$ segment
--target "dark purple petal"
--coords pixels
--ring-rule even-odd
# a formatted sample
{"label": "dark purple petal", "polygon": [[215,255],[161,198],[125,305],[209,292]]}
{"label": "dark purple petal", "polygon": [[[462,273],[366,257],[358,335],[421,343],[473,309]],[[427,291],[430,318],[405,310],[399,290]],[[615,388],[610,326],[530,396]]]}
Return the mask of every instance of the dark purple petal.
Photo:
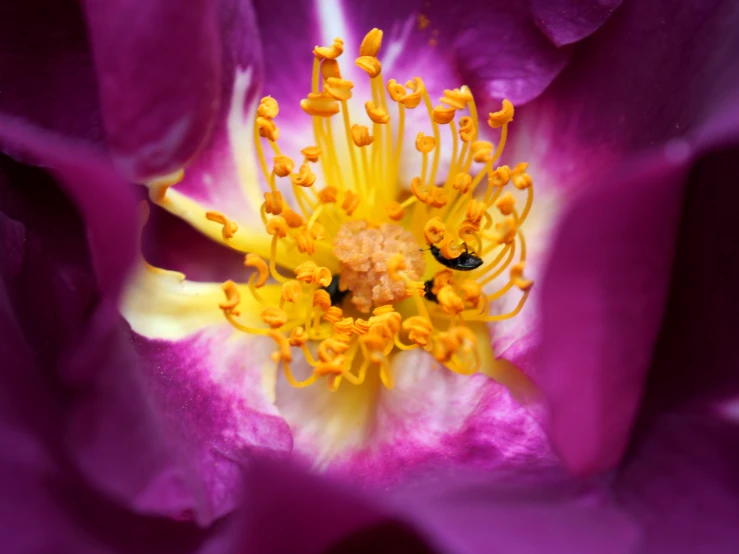
{"label": "dark purple petal", "polygon": [[696,164],[691,172],[667,312],[648,382],[641,416],[636,426],[632,444],[616,482],[619,498],[647,527],[645,550],[651,552],[692,552],[699,550],[721,553],[734,551],[739,537],[735,522],[739,516],[739,483],[735,469],[739,463],[739,355],[736,317],[739,301],[736,285],[739,273],[735,208],[739,199],[734,182],[739,173],[738,152],[735,145],[710,154]]}
{"label": "dark purple petal", "polygon": [[579,41],[596,31],[612,14],[621,4],[623,0],[530,0],[531,12],[536,24],[556,46],[561,46]]}
{"label": "dark purple petal", "polygon": [[[726,134],[734,110],[729,99],[736,95],[736,72],[727,70],[732,41],[737,41],[726,18],[736,12],[727,4],[710,4],[681,5],[678,11],[667,5],[633,3],[623,7],[577,56],[558,80],[537,102],[521,109],[520,123],[539,130],[542,142],[557,146],[548,155],[553,176],[569,190],[586,190],[565,219],[552,251],[552,260],[542,292],[543,342],[540,368],[546,375],[536,377],[553,403],[553,441],[569,466],[578,471],[594,471],[613,467],[622,455],[640,398],[665,298],[684,179],[694,158],[716,142],[719,132]],[[658,60],[656,65],[640,63],[643,58]],[[688,32],[700,21],[699,32]],[[671,24],[662,22],[669,11]]]}
{"label": "dark purple petal", "polygon": [[135,252],[136,223],[134,190],[111,170],[97,152],[54,135],[25,124],[19,120],[0,117],[0,149],[17,157],[48,167],[58,178],[60,184],[75,203],[85,224],[91,260],[101,290],[115,298],[120,290]]}
{"label": "dark purple petal", "polygon": [[[5,213],[0,213],[0,242],[4,256],[0,268],[0,357],[3,361],[0,382],[0,487],[3,491],[0,509],[4,549],[9,552],[49,551],[77,553],[98,552],[187,552],[206,551],[206,535],[192,524],[145,516],[141,513],[178,514],[191,506],[191,501],[176,494],[176,470],[161,446],[163,441],[136,374],[128,345],[116,324],[118,315],[108,299],[102,300],[85,250],[84,230],[69,200],[59,193],[55,183],[39,169],[18,166],[4,159],[0,179],[0,196]],[[44,214],[45,202],[51,208]]]}
{"label": "dark purple petal", "polygon": [[100,144],[105,140],[99,105],[97,79],[90,51],[84,19],[79,3],[73,0],[4,1],[0,7],[0,74],[2,78],[2,92],[0,96],[0,114],[21,117],[41,127]]}
{"label": "dark purple petal", "polygon": [[[416,486],[390,496],[377,492],[371,496],[339,486],[324,477],[314,477],[293,468],[261,463],[254,465],[247,496],[251,501],[244,514],[245,551],[282,552],[298,549],[305,552],[320,552],[343,536],[350,535],[344,542],[356,541],[361,536],[380,542],[389,529],[416,551],[474,553],[500,550],[525,554],[547,552],[589,553],[593,552],[632,553],[638,538],[637,528],[627,515],[607,502],[607,492],[600,487],[558,483],[536,490],[510,485],[491,484],[478,476],[461,475]],[[267,533],[271,522],[279,520],[291,533]]]}
{"label": "dark purple petal", "polygon": [[194,155],[207,138],[219,106],[221,79],[221,51],[215,1],[203,0],[190,1],[185,9],[179,4],[163,1],[145,2],[121,1],[111,2],[88,0],[85,5],[92,49],[98,74],[102,111],[109,145],[125,175],[131,180],[142,181],[152,176],[177,170]]}

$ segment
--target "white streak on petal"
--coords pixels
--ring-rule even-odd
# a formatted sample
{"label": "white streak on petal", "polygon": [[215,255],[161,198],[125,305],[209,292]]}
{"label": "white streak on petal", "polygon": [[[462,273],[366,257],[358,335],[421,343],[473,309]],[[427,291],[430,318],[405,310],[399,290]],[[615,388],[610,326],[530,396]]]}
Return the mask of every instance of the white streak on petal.
{"label": "white streak on petal", "polygon": [[258,208],[262,203],[260,182],[255,155],[255,147],[253,139],[253,128],[256,111],[256,98],[247,106],[246,99],[247,93],[252,83],[252,68],[243,71],[237,68],[235,73],[231,103],[227,120],[227,126],[232,156],[236,167],[241,187],[248,200],[248,204],[252,210],[252,215],[258,217]]}

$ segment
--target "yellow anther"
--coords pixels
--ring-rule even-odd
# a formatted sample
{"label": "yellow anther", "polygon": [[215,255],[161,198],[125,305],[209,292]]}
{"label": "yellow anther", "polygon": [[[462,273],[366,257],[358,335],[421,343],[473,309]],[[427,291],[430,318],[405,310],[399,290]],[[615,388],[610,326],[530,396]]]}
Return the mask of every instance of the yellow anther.
{"label": "yellow anther", "polygon": [[514,112],[513,104],[509,100],[505,99],[502,102],[502,107],[500,111],[489,113],[488,124],[491,128],[498,128],[508,123],[513,120]]}
{"label": "yellow anther", "polygon": [[507,165],[504,165],[499,167],[494,171],[490,174],[488,181],[491,186],[496,187],[502,187],[506,185],[511,178],[512,173],[510,169]]}
{"label": "yellow anther", "polygon": [[263,117],[269,119],[273,119],[278,116],[279,110],[279,106],[277,100],[269,96],[261,98],[259,105],[257,109],[257,113],[259,117]]}
{"label": "yellow anther", "polygon": [[351,190],[347,190],[343,201],[341,206],[347,215],[351,216],[359,205],[361,200],[358,194]]}
{"label": "yellow anther", "polygon": [[272,353],[271,357],[274,362],[280,362],[280,361],[288,363],[292,362],[292,353],[290,348],[290,344],[283,334],[273,330],[268,330],[267,335],[276,343],[278,350]]}
{"label": "yellow anther", "polygon": [[477,340],[473,332],[467,326],[455,326],[448,331],[437,335],[434,345],[433,354],[437,360],[443,363],[449,362],[455,354],[461,352],[467,354],[475,352],[477,345]]}
{"label": "yellow anther", "polygon": [[438,124],[449,124],[453,120],[455,113],[455,109],[452,107],[448,107],[440,105],[433,108],[432,115],[432,120]]}
{"label": "yellow anther", "polygon": [[279,328],[287,322],[287,315],[282,309],[275,307],[268,307],[262,311],[261,316],[262,320],[274,329]]}
{"label": "yellow anther", "polygon": [[402,328],[409,333],[409,339],[414,343],[420,346],[428,346],[433,328],[433,327],[430,321],[424,317],[418,316],[412,316],[403,321]]}
{"label": "yellow anther", "polygon": [[482,286],[475,280],[468,279],[461,282],[460,287],[464,301],[469,303],[476,307],[478,306],[481,299],[482,291]]}
{"label": "yellow anther", "polygon": [[354,319],[351,317],[345,317],[339,321],[334,324],[334,328],[335,332],[341,335],[347,336],[351,336],[353,333]]}
{"label": "yellow anther", "polygon": [[184,177],[184,170],[180,169],[172,173],[155,178],[148,182],[149,192],[149,196],[152,202],[158,203],[163,201],[166,195],[167,190],[172,186],[180,182]]}
{"label": "yellow anther", "polygon": [[370,327],[369,323],[365,320],[361,318],[357,318],[354,322],[354,324],[352,329],[355,335],[364,335],[369,331]]}
{"label": "yellow anther", "polygon": [[268,222],[266,226],[266,230],[268,234],[282,238],[286,236],[288,228],[286,221],[283,217],[278,215],[271,218]]}
{"label": "yellow anther", "polygon": [[[331,299],[329,294],[326,290],[322,289],[317,289],[314,293],[312,302],[312,306],[320,308],[322,311],[326,312],[331,306]],[[312,279],[312,273],[311,276]]]}
{"label": "yellow anther", "polygon": [[288,226],[289,227],[294,229],[299,228],[304,224],[304,218],[299,214],[295,212],[288,207],[284,207],[281,215],[284,217]]}
{"label": "yellow anther", "polygon": [[423,203],[427,203],[429,199],[429,193],[421,187],[424,185],[419,177],[416,177],[411,180],[410,189],[414,196]]}
{"label": "yellow anther", "polygon": [[389,122],[390,118],[389,114],[381,107],[376,107],[372,101],[366,101],[365,106],[366,112],[368,116],[374,123],[381,124],[385,124]]}
{"label": "yellow anther", "polygon": [[363,125],[354,124],[351,128],[351,133],[353,141],[356,146],[361,147],[367,146],[373,143],[374,137],[369,134],[369,128]]}
{"label": "yellow anther", "polygon": [[515,187],[520,190],[524,190],[528,188],[532,185],[532,178],[525,172],[529,165],[526,163],[520,163],[515,166],[512,172],[512,181]]}
{"label": "yellow anther", "polygon": [[402,254],[398,253],[390,257],[387,263],[387,271],[389,276],[394,280],[400,280],[404,277],[399,273],[407,269],[407,266],[405,258]]}
{"label": "yellow anther", "polygon": [[453,314],[461,313],[464,309],[464,302],[455,292],[451,285],[447,285],[442,287],[437,294],[437,299],[439,304],[446,313]]}
{"label": "yellow anther", "polygon": [[424,237],[427,243],[431,245],[438,243],[445,237],[445,225],[439,217],[433,217],[427,221],[424,227]]}
{"label": "yellow anther", "polygon": [[331,78],[341,78],[341,74],[339,64],[335,59],[326,59],[321,63],[320,68],[321,74],[324,80]]}
{"label": "yellow anther", "polygon": [[318,199],[323,203],[335,203],[337,199],[338,193],[338,188],[329,185],[317,193]]}
{"label": "yellow anther", "polygon": [[441,187],[433,186],[429,188],[429,194],[426,203],[430,206],[436,208],[440,208],[446,205],[448,201],[447,195]]}
{"label": "yellow anther", "polygon": [[534,282],[523,277],[523,274],[525,266],[525,262],[519,262],[511,267],[510,274],[511,279],[514,285],[515,286],[524,291],[528,290],[533,286]]}
{"label": "yellow anther", "polygon": [[312,226],[309,230],[311,237],[317,240],[321,240],[325,238],[325,229],[320,223],[314,222]]}
{"label": "yellow anther", "polygon": [[318,161],[321,153],[320,148],[316,146],[310,146],[301,150],[301,154],[305,155],[306,161],[314,163]]}
{"label": "yellow anther", "polygon": [[227,299],[219,305],[219,308],[234,315],[240,315],[236,308],[237,308],[240,302],[240,295],[235,283],[229,280],[220,285]]}
{"label": "yellow anther", "polygon": [[473,98],[472,94],[468,87],[465,86],[459,89],[445,90],[444,89],[443,96],[440,100],[442,103],[456,110],[462,110],[466,108],[468,102],[472,100]]}
{"label": "yellow anther", "polygon": [[335,358],[348,350],[348,344],[344,341],[335,336],[323,340],[318,344],[317,354],[321,362],[328,363],[335,359]]}
{"label": "yellow anther", "polygon": [[[313,281],[313,277],[316,270],[318,266],[311,260],[307,260],[299,265],[294,269],[297,280],[306,284],[311,284]],[[329,301],[330,304],[330,298]]]}
{"label": "yellow anther", "polygon": [[459,245],[454,244],[454,238],[450,235],[446,235],[442,240],[439,245],[439,249],[442,255],[443,256],[448,259],[453,259],[459,257],[463,251]]}
{"label": "yellow anther", "polygon": [[278,190],[274,192],[264,192],[265,202],[265,211],[269,214],[280,215],[283,210],[283,199],[281,194]]}
{"label": "yellow anther", "polygon": [[495,202],[495,206],[499,209],[502,214],[507,216],[512,214],[516,201],[514,197],[509,191],[502,196]]}
{"label": "yellow anther", "polygon": [[268,264],[261,258],[257,254],[249,253],[245,255],[244,266],[254,268],[257,272],[257,278],[254,284],[258,288],[262,287],[268,279],[270,274]]}
{"label": "yellow anther", "polygon": [[394,307],[390,304],[380,306],[376,307],[372,312],[374,317],[380,317],[394,312]]}
{"label": "yellow anther", "polygon": [[461,240],[465,242],[473,242],[476,238],[476,234],[480,229],[479,224],[474,224],[468,220],[464,220],[458,228],[458,235]]}
{"label": "yellow anther", "polygon": [[465,116],[459,119],[459,136],[461,141],[466,142],[470,142],[474,136],[475,128],[476,126],[474,121],[470,116]]}
{"label": "yellow anther", "polygon": [[402,206],[397,202],[393,201],[386,205],[385,209],[387,214],[392,220],[397,221],[401,220],[404,216],[405,212]]}
{"label": "yellow anther", "polygon": [[455,286],[454,272],[449,269],[445,269],[436,273],[433,278],[432,288],[432,292],[436,294],[445,286],[449,285],[453,287]]}
{"label": "yellow anther", "polygon": [[357,66],[368,74],[372,78],[379,76],[381,72],[381,62],[377,58],[369,56],[362,56],[357,58],[355,62]]}
{"label": "yellow anther", "polygon": [[390,79],[388,82],[387,87],[388,92],[392,100],[396,102],[399,102],[404,99],[407,93],[405,87],[394,79]]}
{"label": "yellow anther", "polygon": [[323,317],[325,320],[334,323],[340,320],[343,316],[343,311],[340,307],[336,306],[330,306],[326,311]]}
{"label": "yellow anther", "polygon": [[302,253],[306,253],[310,255],[315,254],[315,241],[310,235],[306,228],[303,228],[294,236],[298,249]]}
{"label": "yellow anther", "polygon": [[256,125],[258,126],[260,136],[267,139],[272,142],[278,141],[279,135],[279,129],[276,125],[273,120],[263,117],[257,117],[256,121]]}
{"label": "yellow anther", "polygon": [[458,191],[462,194],[466,194],[468,192],[472,182],[472,177],[467,173],[458,173],[455,177],[453,183],[453,188]]}
{"label": "yellow anther", "polygon": [[312,171],[308,163],[303,163],[300,167],[299,172],[291,175],[291,180],[293,184],[299,186],[307,188],[312,186],[316,180],[316,175]]}
{"label": "yellow anther", "polygon": [[289,345],[296,347],[301,347],[306,344],[309,339],[309,337],[307,333],[303,327],[299,326],[292,329],[289,335]]}
{"label": "yellow anther", "polygon": [[505,244],[511,244],[515,238],[517,231],[517,224],[516,219],[512,216],[507,216],[502,223],[497,223],[495,226],[497,233],[495,238],[498,243]]}
{"label": "yellow anther", "polygon": [[352,81],[335,77],[330,77],[325,80],[325,90],[335,99],[343,101],[349,100],[352,96],[351,89],[355,86]]}
{"label": "yellow anther", "polygon": [[419,77],[414,77],[414,79],[406,82],[405,86],[413,92],[405,95],[403,99],[400,102],[407,108],[412,109],[418,106],[423,98],[423,94],[425,91],[425,87],[423,82]]}
{"label": "yellow anther", "polygon": [[298,301],[302,293],[302,285],[296,280],[289,280],[282,285],[281,293],[281,297],[284,301],[294,303]]}
{"label": "yellow anther", "polygon": [[326,287],[330,284],[332,280],[332,276],[331,272],[328,268],[324,267],[318,267],[314,270],[313,281],[322,287]]}
{"label": "yellow anther", "polygon": [[474,162],[483,163],[489,160],[494,148],[493,144],[488,141],[475,141],[471,143],[471,150]]}
{"label": "yellow anther", "polygon": [[[407,82],[405,87],[397,82],[393,79],[389,79],[387,87],[392,100],[400,103],[407,108],[412,109],[418,106],[422,99],[425,88],[422,81],[416,77],[415,80]],[[413,91],[410,93],[406,92],[406,87],[410,88]]]}
{"label": "yellow anther", "polygon": [[483,202],[476,200],[471,200],[468,205],[466,212],[466,220],[470,222],[475,226],[479,226],[483,216],[487,210],[487,206]]}
{"label": "yellow anther", "polygon": [[419,132],[416,138],[415,143],[416,148],[419,152],[426,153],[430,153],[434,149],[436,145],[434,137],[429,135],[425,135],[423,132]]}
{"label": "yellow anther", "polygon": [[313,51],[313,55],[320,60],[322,60],[326,58],[331,59],[335,59],[340,56],[343,52],[344,46],[343,40],[337,37],[334,40],[332,45],[327,47],[323,46],[316,46]]}
{"label": "yellow anther", "polygon": [[206,219],[222,225],[222,235],[225,241],[232,238],[238,229],[238,225],[229,219],[223,214],[217,211],[207,211],[205,215]]}
{"label": "yellow anther", "polygon": [[340,109],[339,104],[336,99],[327,92],[321,92],[319,93],[308,93],[307,98],[301,100],[300,103],[301,108],[307,113],[312,116],[325,117],[330,117],[339,113]]}
{"label": "yellow anther", "polygon": [[379,50],[382,44],[383,32],[376,28],[374,28],[365,35],[360,45],[359,52],[360,56],[377,56]]}
{"label": "yellow anther", "polygon": [[408,281],[406,284],[406,291],[405,291],[408,296],[416,296],[423,297],[425,293],[425,283],[420,281]]}
{"label": "yellow anther", "polygon": [[343,369],[344,360],[344,356],[338,356],[334,359],[326,362],[320,362],[315,366],[314,370],[316,374],[320,376],[335,375],[340,375],[344,373],[344,367]]}
{"label": "yellow anther", "polygon": [[276,155],[273,160],[274,164],[274,170],[275,174],[279,177],[286,177],[292,172],[294,168],[294,164],[293,160],[289,157],[284,155]]}

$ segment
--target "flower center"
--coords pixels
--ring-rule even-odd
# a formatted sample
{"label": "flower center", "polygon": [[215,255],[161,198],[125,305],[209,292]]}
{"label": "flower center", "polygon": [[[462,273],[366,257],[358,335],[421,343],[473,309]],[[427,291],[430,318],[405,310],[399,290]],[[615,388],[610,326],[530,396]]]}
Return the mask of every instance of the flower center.
{"label": "flower center", "polygon": [[343,267],[339,281],[339,289],[351,291],[351,302],[362,312],[369,312],[373,304],[379,306],[398,303],[409,296],[403,281],[392,279],[388,272],[388,262],[393,255],[400,255],[408,265],[408,274],[411,279],[418,280],[424,273],[425,265],[422,253],[412,233],[395,223],[385,223],[375,225],[363,220],[354,220],[342,224],[334,240],[334,253],[341,262]]}
{"label": "flower center", "polygon": [[[269,336],[278,347],[273,356],[292,386],[305,387],[324,377],[333,391],[344,381],[360,386],[369,371],[377,371],[384,386],[393,388],[390,358],[397,352],[421,347],[451,371],[467,375],[479,371],[478,332],[485,324],[513,317],[522,309],[533,283],[523,277],[527,246],[521,230],[533,203],[533,184],[525,162],[512,168],[494,165],[503,152],[514,108],[506,99],[500,111],[489,114],[488,125],[499,134],[497,147],[479,137],[478,118],[473,96],[467,87],[445,91],[439,105],[433,106],[423,81],[417,77],[403,85],[392,79],[385,83],[378,54],[383,33],[375,28],[363,39],[355,64],[369,76],[368,97],[363,110],[370,125],[352,123],[352,118],[365,117],[349,110],[354,83],[342,77],[337,59],[344,51],[343,41],[337,38],[330,47],[315,47],[311,90],[300,105],[311,118],[315,143],[300,150],[304,159],[299,166],[278,147],[278,101],[268,96],[260,101],[254,126],[257,157],[269,189],[260,212],[266,234],[271,236],[268,262],[254,253],[247,254],[244,265],[256,269],[245,289],[261,305],[260,320],[267,326],[249,327],[240,316],[241,289],[230,280],[222,285],[227,299],[219,305],[228,321],[242,332]],[[426,112],[431,133],[416,134],[414,160],[402,155],[408,111],[420,107]],[[238,225],[220,212],[208,212],[205,217],[221,226],[226,242],[238,231]],[[507,314],[493,307],[498,299],[517,290],[522,292],[517,306]],[[291,365],[298,350],[312,368],[307,376],[295,377]],[[421,167],[409,183],[400,182],[400,169],[414,164]],[[449,163],[442,163],[442,128],[448,128]],[[281,287],[271,303],[264,288],[271,279]],[[266,141],[273,152],[271,170],[262,143]],[[311,168],[320,163],[321,180]],[[525,195],[523,211],[515,208]],[[278,188],[278,179],[287,184]]]}

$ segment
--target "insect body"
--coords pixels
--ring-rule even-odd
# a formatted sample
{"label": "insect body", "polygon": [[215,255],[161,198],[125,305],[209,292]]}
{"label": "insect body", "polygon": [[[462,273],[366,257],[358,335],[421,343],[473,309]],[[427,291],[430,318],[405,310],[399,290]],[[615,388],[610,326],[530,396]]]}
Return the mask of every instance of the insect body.
{"label": "insect body", "polygon": [[347,290],[340,290],[339,286],[340,276],[338,275],[334,275],[331,282],[327,287],[323,287],[328,293],[331,299],[331,306],[341,305],[342,301],[349,291]]}
{"label": "insect body", "polygon": [[461,253],[458,257],[452,258],[448,258],[444,257],[439,248],[433,245],[430,246],[431,253],[439,263],[453,270],[462,271],[470,271],[479,267],[483,264],[483,260],[475,254],[468,251],[465,243],[465,252]]}
{"label": "insect body", "polygon": [[427,300],[438,303],[437,295],[433,292],[434,281],[432,278],[424,282],[424,296]]}

